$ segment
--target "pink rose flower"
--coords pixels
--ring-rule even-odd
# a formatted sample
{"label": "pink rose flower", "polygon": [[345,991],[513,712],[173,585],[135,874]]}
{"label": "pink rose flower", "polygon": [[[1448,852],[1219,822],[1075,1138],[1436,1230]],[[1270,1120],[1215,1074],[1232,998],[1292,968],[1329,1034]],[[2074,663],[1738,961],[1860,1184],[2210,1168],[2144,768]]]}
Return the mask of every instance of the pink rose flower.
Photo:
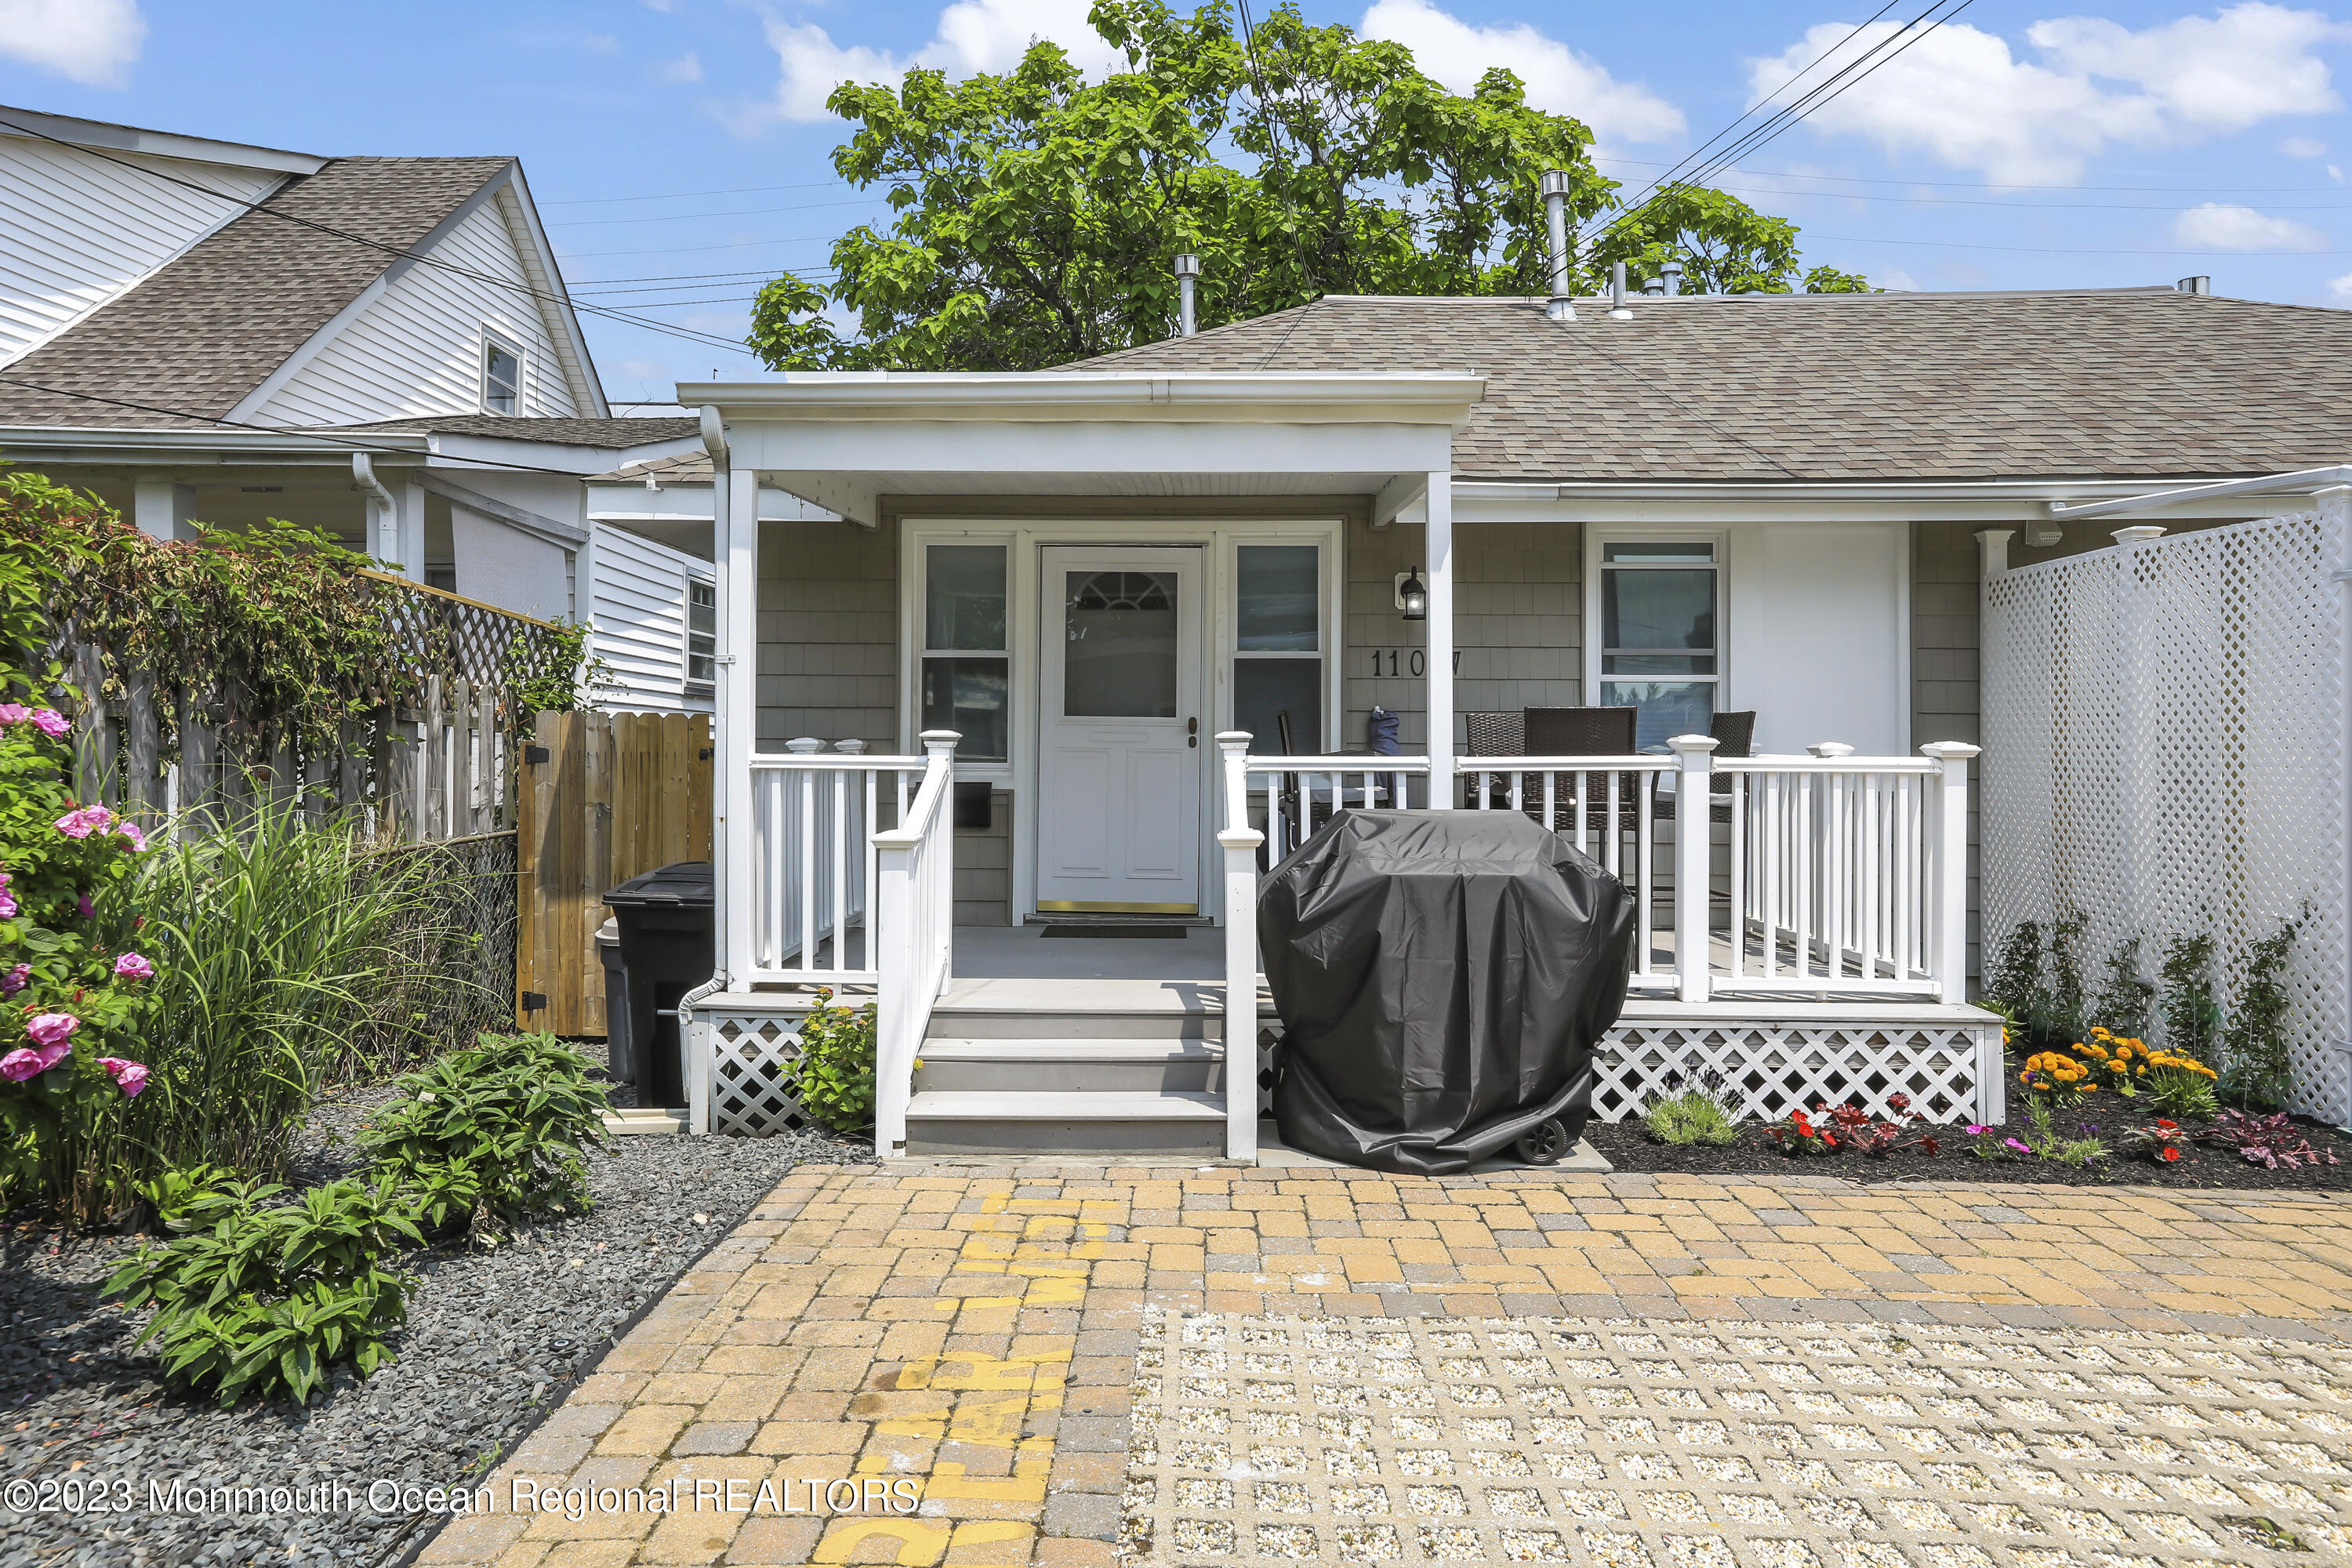
{"label": "pink rose flower", "polygon": [[143,1064],[122,1058],[100,1058],[99,1063],[113,1079],[126,1098],[135,1097],[146,1085],[150,1071]]}
{"label": "pink rose flower", "polygon": [[29,984],[31,970],[28,963],[19,963],[4,975],[0,975],[0,998],[12,995],[26,987]]}
{"label": "pink rose flower", "polygon": [[33,710],[22,704],[11,702],[0,705],[0,727],[30,721],[33,717]]}
{"label": "pink rose flower", "polygon": [[70,1044],[60,1042],[39,1049],[19,1048],[0,1057],[0,1076],[16,1082],[24,1082],[54,1067],[70,1053]]}
{"label": "pink rose flower", "polygon": [[31,716],[31,721],[47,735],[52,738],[61,737],[71,730],[71,721],[54,710],[44,708],[34,711]]}
{"label": "pink rose flower", "polygon": [[126,818],[117,822],[114,832],[130,840],[135,851],[144,852],[149,847],[139,825]]}
{"label": "pink rose flower", "polygon": [[76,839],[85,839],[93,832],[101,832],[112,826],[113,814],[103,805],[92,805],[75,810],[56,820],[55,826],[61,834]]}
{"label": "pink rose flower", "polygon": [[9,889],[10,879],[7,873],[0,871],[0,919],[14,918],[18,912],[18,906]]}
{"label": "pink rose flower", "polygon": [[62,1047],[79,1026],[80,1020],[73,1015],[59,1013],[45,1013],[34,1016],[26,1026],[25,1034],[38,1045],[45,1047]]}
{"label": "pink rose flower", "polygon": [[136,952],[127,952],[118,957],[113,963],[113,973],[118,976],[133,980],[145,980],[152,978],[154,971],[151,962]]}

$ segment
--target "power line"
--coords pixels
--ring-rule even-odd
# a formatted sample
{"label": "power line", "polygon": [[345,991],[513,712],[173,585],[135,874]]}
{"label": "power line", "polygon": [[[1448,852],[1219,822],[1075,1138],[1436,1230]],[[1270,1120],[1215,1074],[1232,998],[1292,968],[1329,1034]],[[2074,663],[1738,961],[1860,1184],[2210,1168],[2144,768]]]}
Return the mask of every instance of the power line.
{"label": "power line", "polygon": [[511,290],[547,303],[558,303],[616,321],[629,321],[665,334],[754,357],[747,346],[717,336],[645,318],[635,318],[612,308],[572,301],[568,295],[553,294],[405,247],[377,240],[226,193],[195,181],[131,163],[97,148],[89,147],[0,119],[0,125],[29,137],[74,149],[150,177],[183,186],[257,214],[337,237],[370,249]]}
{"label": "power line", "polygon": [[823,236],[737,241],[690,247],[662,247],[597,252],[572,252],[566,259],[581,259],[603,257],[688,254],[780,245],[836,241],[840,236]]}
{"label": "power line", "polygon": [[717,195],[758,194],[778,191],[847,186],[854,182],[837,178],[833,180],[791,184],[730,188],[594,198],[575,198],[539,203],[543,206],[615,204],[643,201],[682,199]]}
{"label": "power line", "polygon": [[[1946,181],[1883,177],[1866,177],[1790,171],[1743,170],[1750,177],[1814,180],[1844,183],[1944,188],[2164,193],[2189,195],[2244,195],[2305,194],[2340,190],[2342,186],[2255,187],[2101,185],[2079,184],[2022,184],[1986,181]],[[1608,153],[1606,162],[1648,167],[1670,167],[1656,161],[1633,159]]]}
{"label": "power line", "polygon": [[887,196],[877,195],[841,201],[812,204],[799,204],[756,209],[736,209],[716,212],[680,213],[645,216],[572,220],[548,225],[549,227],[681,223],[701,219],[743,216],[760,216],[849,206],[866,206],[887,202]]}
{"label": "power line", "polygon": [[2116,247],[2063,247],[2015,246],[1925,239],[1904,239],[1878,237],[1849,237],[1812,234],[1807,237],[1828,242],[1904,245],[1948,248],[1963,248],[2042,255],[2116,255],[2183,258],[2234,257],[2283,258],[2294,257],[2337,258],[2352,255],[2352,250],[2323,250],[2292,251],[2270,250],[2166,249]]}

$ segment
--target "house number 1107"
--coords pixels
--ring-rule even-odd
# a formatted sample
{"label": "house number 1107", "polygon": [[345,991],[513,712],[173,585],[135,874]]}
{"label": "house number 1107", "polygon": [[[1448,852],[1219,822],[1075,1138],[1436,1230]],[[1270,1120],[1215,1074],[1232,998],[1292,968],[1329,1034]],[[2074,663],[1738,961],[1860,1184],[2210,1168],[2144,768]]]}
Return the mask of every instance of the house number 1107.
{"label": "house number 1107", "polygon": [[[1425,675],[1425,655],[1423,649],[1416,648],[1407,650],[1391,647],[1370,649],[1371,662],[1370,676],[1375,679],[1406,676],[1417,679]],[[1453,668],[1455,674],[1459,674],[1462,652],[1457,648],[1453,655]]]}

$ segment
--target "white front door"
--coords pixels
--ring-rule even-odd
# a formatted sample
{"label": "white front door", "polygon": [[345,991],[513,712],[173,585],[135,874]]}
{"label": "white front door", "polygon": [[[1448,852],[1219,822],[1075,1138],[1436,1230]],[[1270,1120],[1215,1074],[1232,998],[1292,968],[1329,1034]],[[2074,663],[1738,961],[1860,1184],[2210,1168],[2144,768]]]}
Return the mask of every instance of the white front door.
{"label": "white front door", "polygon": [[1199,907],[1197,837],[1202,755],[1202,554],[1198,547],[1046,547],[1043,559],[1037,909],[1041,910],[1197,914]]}

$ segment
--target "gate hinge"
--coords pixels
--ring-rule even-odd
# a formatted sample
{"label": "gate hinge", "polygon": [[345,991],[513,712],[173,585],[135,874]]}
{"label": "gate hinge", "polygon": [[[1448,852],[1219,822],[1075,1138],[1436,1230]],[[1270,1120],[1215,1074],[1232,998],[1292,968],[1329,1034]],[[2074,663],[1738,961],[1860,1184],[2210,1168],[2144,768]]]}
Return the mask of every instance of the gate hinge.
{"label": "gate hinge", "polygon": [[543,994],[535,992],[523,992],[520,997],[520,1007],[522,1011],[529,1012],[546,1009],[549,998]]}
{"label": "gate hinge", "polygon": [[526,765],[542,763],[550,761],[550,752],[547,747],[530,744],[527,744],[523,749],[523,761]]}
{"label": "gate hinge", "polygon": [[710,760],[715,756],[714,749],[710,747],[702,747],[698,750],[698,760]]}

